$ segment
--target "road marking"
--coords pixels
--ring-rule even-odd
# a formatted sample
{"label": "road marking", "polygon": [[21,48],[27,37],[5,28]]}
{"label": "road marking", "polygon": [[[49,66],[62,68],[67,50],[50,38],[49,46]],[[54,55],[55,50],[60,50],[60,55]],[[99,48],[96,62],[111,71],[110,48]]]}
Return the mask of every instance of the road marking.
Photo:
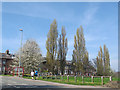
{"label": "road marking", "polygon": [[17,82],[14,82],[12,81],[13,84],[17,84]]}
{"label": "road marking", "polygon": [[13,85],[11,84],[6,84],[9,85]]}
{"label": "road marking", "polygon": [[27,85],[29,84],[23,83],[19,84],[22,85]]}

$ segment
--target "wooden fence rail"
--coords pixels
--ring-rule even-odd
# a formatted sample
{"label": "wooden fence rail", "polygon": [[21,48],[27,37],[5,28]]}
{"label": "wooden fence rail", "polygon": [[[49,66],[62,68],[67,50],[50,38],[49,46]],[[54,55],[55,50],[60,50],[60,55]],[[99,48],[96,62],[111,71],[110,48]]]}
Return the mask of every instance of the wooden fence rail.
{"label": "wooden fence rail", "polygon": [[[109,78],[109,81],[112,81],[112,76],[81,76],[82,80],[81,82],[84,83],[85,83],[85,82],[84,78],[89,77],[92,79],[90,80],[93,84],[94,82],[94,78],[100,78],[102,86],[104,83],[104,78]],[[63,75],[59,76],[54,75],[56,76],[52,76],[52,78],[55,77],[53,78],[58,79],[58,76],[60,80],[61,79],[62,82],[64,80],[64,76]],[[71,76],[75,79],[72,79],[76,82],[74,83],[77,83],[77,77],[80,77],[78,76]],[[67,77],[67,82],[71,81],[70,80],[70,76],[69,75],[65,76]],[[46,76],[46,78],[47,78],[47,77]]]}
{"label": "wooden fence rail", "polygon": [[[104,78],[109,78],[109,81],[112,81],[112,76],[91,76],[91,82],[94,83],[94,78],[97,78],[95,77],[99,78],[98,77],[101,78],[101,84],[103,85],[104,82],[103,81]],[[85,77],[89,77],[87,76],[82,76],[82,83],[86,82],[84,80]],[[77,84],[77,76],[74,76],[74,79]],[[67,77],[67,81],[69,82],[69,74]],[[62,79],[63,81],[63,78]]]}

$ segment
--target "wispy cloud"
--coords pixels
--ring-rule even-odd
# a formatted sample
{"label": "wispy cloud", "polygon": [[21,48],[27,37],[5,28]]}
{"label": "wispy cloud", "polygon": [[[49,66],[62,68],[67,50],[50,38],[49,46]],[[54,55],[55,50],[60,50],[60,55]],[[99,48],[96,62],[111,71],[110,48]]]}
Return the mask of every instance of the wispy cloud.
{"label": "wispy cloud", "polygon": [[[6,5],[6,3],[3,4],[4,8],[3,6],[3,11],[1,12],[5,13],[9,13],[21,15],[33,17],[38,18],[42,18],[52,20],[56,18],[58,20],[56,21],[63,22],[76,22],[77,18],[76,16],[75,18],[75,15],[74,10],[70,9],[72,10],[59,11],[59,8],[55,8],[51,7],[51,5],[43,3],[43,5],[40,3],[28,3],[24,4],[20,3],[17,3],[16,8],[12,7],[12,3],[11,6],[9,3],[9,7]],[[9,8],[10,6],[12,8]],[[7,6],[4,6],[5,5]],[[62,9],[62,6],[61,7]]]}
{"label": "wispy cloud", "polygon": [[[25,3],[27,4],[18,3],[16,4],[18,5],[12,4],[8,6],[7,5],[6,3],[3,3],[3,10],[2,12],[15,14],[27,16],[41,18],[52,20],[55,18],[58,20],[56,21],[63,22],[72,23],[76,23],[84,25],[88,26],[87,25],[91,24],[91,22],[95,22],[94,16],[98,9],[98,5],[94,6],[90,4],[87,5],[89,5],[85,11],[83,12],[85,13],[81,13],[81,16],[77,15],[71,7],[70,10],[63,6],[60,7],[66,10],[62,11],[59,11],[60,8],[55,8],[51,7],[51,5],[43,3],[43,5],[39,3]],[[14,5],[17,7],[15,9],[13,6]]]}
{"label": "wispy cloud", "polygon": [[91,24],[96,22],[95,17],[95,13],[96,15],[98,8],[99,10],[99,5],[94,6],[96,5],[93,6],[92,4],[89,4],[89,6],[85,12],[84,12],[83,16],[82,25],[87,26]]}

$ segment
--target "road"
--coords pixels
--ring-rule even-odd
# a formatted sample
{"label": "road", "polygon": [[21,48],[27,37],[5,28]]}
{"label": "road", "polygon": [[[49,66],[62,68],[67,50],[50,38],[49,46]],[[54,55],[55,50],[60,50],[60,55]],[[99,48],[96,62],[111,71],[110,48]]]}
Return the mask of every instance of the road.
{"label": "road", "polygon": [[[2,83],[2,89],[4,90],[4,89],[8,90],[8,88],[34,88],[35,89],[40,88],[38,89],[42,88],[42,90],[46,88],[48,89],[46,90],[51,90],[48,88],[55,88],[53,89],[58,88],[56,89],[60,88],[58,89],[62,88],[60,89],[65,88],[70,88],[68,89],[73,88],[73,90],[76,88],[83,88],[81,89],[83,90],[83,89],[87,90],[89,89],[87,88],[92,88],[88,90],[95,90],[94,89],[98,90],[100,87],[102,90],[105,89],[101,86],[86,86],[82,85],[84,86],[80,85],[75,85],[63,84],[51,82],[39,80],[34,80],[21,78],[19,77],[5,76],[0,76],[0,77],[2,80],[1,85]],[[105,90],[107,89],[106,87]]]}

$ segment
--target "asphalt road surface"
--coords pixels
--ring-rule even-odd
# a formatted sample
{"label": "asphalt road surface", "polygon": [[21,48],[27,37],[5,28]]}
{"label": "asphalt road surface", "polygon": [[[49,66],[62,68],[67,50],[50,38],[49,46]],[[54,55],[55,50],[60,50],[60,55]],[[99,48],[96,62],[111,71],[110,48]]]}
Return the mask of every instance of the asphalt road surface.
{"label": "asphalt road surface", "polygon": [[[21,78],[19,77],[5,76],[0,76],[0,78],[1,82],[0,82],[2,86],[0,86],[3,90],[8,90],[12,89],[10,90],[17,89],[21,89],[22,87],[22,90],[24,89],[28,89],[28,90],[32,89],[32,90],[36,89],[41,90],[39,89],[44,90],[50,90],[55,89],[53,90],[60,89],[60,90],[63,89],[61,90],[65,89],[76,90],[74,89],[83,90],[99,90],[97,89],[105,90],[103,89],[108,90],[106,89],[110,90],[110,87],[109,89],[101,86],[92,86],[78,85],[63,84],[51,82],[39,80],[34,80]],[[111,90],[113,90],[112,88]]]}

